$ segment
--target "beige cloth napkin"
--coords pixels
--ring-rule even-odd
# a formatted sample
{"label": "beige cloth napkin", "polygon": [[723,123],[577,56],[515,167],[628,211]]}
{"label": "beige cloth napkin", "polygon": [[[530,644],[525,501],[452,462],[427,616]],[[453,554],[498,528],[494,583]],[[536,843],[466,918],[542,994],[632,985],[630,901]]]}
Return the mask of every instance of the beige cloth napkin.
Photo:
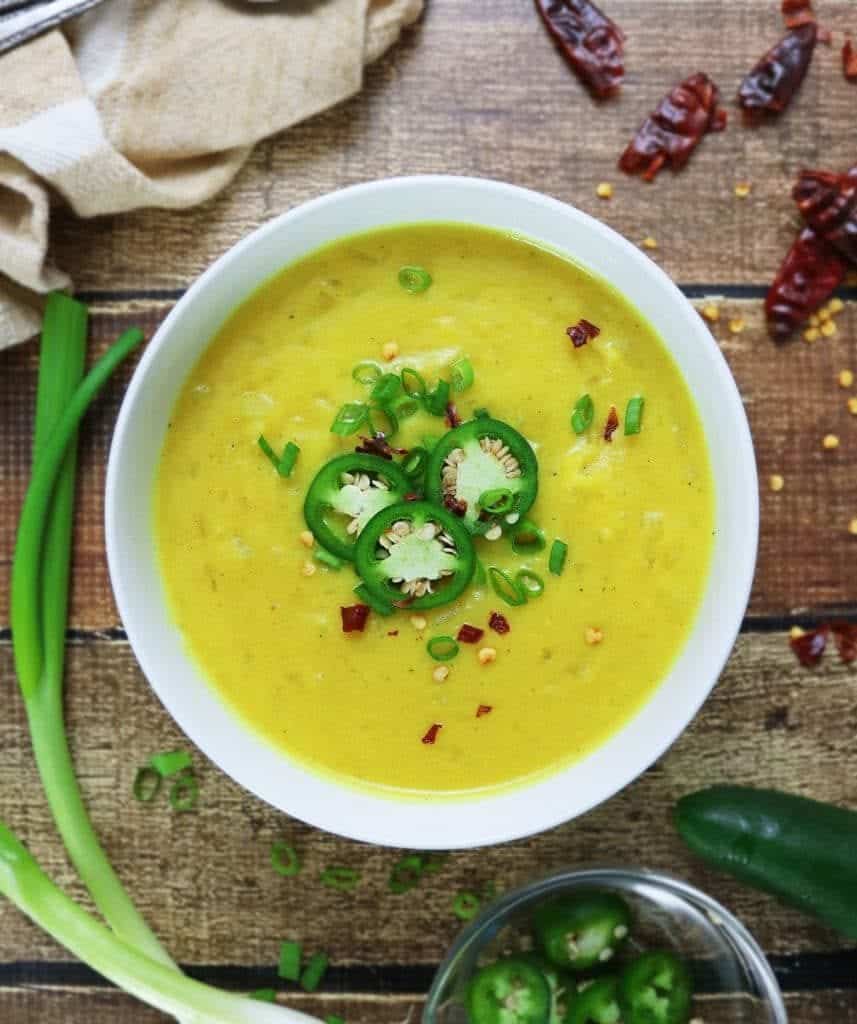
{"label": "beige cloth napkin", "polygon": [[52,265],[48,256],[50,208],[57,195],[82,217],[126,211],[145,206],[186,207],[206,200],[229,183],[246,159],[254,143],[347,98],[360,89],[364,65],[380,56],[421,13],[424,0],[284,0],[269,7],[249,5],[242,0],[109,0],[59,31],[54,31],[0,57],[0,348],[25,339],[39,330],[41,293],[71,284],[67,274]]}

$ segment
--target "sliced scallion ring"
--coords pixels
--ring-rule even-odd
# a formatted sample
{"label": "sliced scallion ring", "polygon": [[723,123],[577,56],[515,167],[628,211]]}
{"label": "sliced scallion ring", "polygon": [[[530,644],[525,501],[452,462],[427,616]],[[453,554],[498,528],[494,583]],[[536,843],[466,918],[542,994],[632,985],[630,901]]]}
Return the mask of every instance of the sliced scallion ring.
{"label": "sliced scallion ring", "polygon": [[446,635],[442,635],[431,638],[427,644],[427,650],[429,654],[434,660],[442,662],[448,661],[454,659],[458,654],[460,649],[458,643],[453,637]]}
{"label": "sliced scallion ring", "polygon": [[462,357],[454,362],[450,367],[451,381],[453,389],[457,392],[463,392],[470,388],[474,383],[475,379],[475,375],[472,364],[468,358]]}
{"label": "sliced scallion ring", "polygon": [[373,387],[381,377],[383,373],[381,366],[376,362],[370,360],[366,360],[357,364],[352,371],[352,379],[357,383],[369,387]]}
{"label": "sliced scallion ring", "polygon": [[344,405],[340,408],[330,428],[331,433],[341,436],[348,436],[357,432],[366,420],[368,415],[368,406],[363,403],[351,402]]}
{"label": "sliced scallion ring", "polygon": [[520,591],[525,594],[526,599],[539,596],[544,592],[545,586],[544,580],[540,575],[529,569],[524,568],[518,571],[515,577],[515,582]]}
{"label": "sliced scallion ring", "polygon": [[412,294],[419,294],[426,291],[432,285],[432,278],[428,271],[421,267],[410,265],[401,267],[398,273],[398,281],[401,287]]}
{"label": "sliced scallion ring", "polygon": [[553,575],[560,576],[564,568],[568,551],[568,545],[561,540],[557,539],[553,543],[549,555],[549,560],[548,564],[549,570]]}
{"label": "sliced scallion ring", "polygon": [[302,866],[299,856],[293,846],[283,841],[276,841],[271,845],[270,858],[271,866],[276,873],[284,877],[294,877],[300,873]]}
{"label": "sliced scallion ring", "polygon": [[527,596],[518,583],[506,572],[492,565],[488,570],[488,578],[497,596],[510,606],[517,607],[526,603]]}

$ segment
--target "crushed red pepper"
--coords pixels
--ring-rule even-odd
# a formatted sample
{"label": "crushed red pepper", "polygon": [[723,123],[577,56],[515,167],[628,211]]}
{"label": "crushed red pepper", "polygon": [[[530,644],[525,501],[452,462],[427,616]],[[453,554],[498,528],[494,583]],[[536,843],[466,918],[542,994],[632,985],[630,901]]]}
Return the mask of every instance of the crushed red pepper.
{"label": "crushed red pepper", "polygon": [[806,24],[815,22],[815,17],[812,7],[811,0],[782,0],[781,8],[786,25],[790,30]]}
{"label": "crushed red pepper", "polygon": [[450,429],[453,429],[461,425],[462,420],[457,410],[456,406],[452,401],[446,404],[446,414],[445,419],[447,424]]}
{"label": "crushed red pepper", "polygon": [[364,604],[358,604],[351,606],[344,606],[340,608],[342,623],[342,631],[345,633],[357,631],[361,633],[364,629],[370,613],[370,607]]}
{"label": "crushed red pepper", "polygon": [[466,500],[457,498],[452,494],[448,494],[444,496],[444,506],[455,515],[461,517],[465,517],[467,510],[467,504]]}
{"label": "crushed red pepper", "polygon": [[675,86],[659,103],[657,107],[642,124],[619,160],[619,168],[629,174],[641,173],[644,180],[653,181],[661,169],[667,165],[678,171],[684,166],[705,134],[723,130],[727,121],[727,111],[719,106],[719,91],[715,83],[702,72],[693,75]]}
{"label": "crushed red pepper", "polygon": [[590,0],[535,0],[537,9],[548,31],[572,69],[596,98],[607,98],[619,91],[624,75],[623,51],[624,32]]}
{"label": "crushed red pepper", "polygon": [[818,308],[824,304],[844,278],[846,271],[845,262],[835,248],[818,236],[811,227],[804,227],[788,252],[766,297],[765,308],[769,331],[776,340],[784,340]]}
{"label": "crushed red pepper", "polygon": [[510,626],[506,617],[502,614],[495,611],[491,611],[489,619],[489,628],[501,635],[506,634],[510,632]]}
{"label": "crushed red pepper", "polygon": [[844,174],[838,174],[822,170],[802,170],[792,194],[800,212],[807,224],[823,239],[832,245],[846,258],[857,265],[857,163]]}
{"label": "crushed red pepper", "polygon": [[578,323],[567,328],[566,332],[572,342],[574,348],[580,348],[587,344],[588,341],[595,338],[601,333],[600,328],[585,319],[581,318]]}
{"label": "crushed red pepper", "polygon": [[442,724],[434,723],[430,727],[424,735],[421,740],[422,743],[428,745],[434,745],[436,741],[438,734],[442,728]]}
{"label": "crushed red pepper", "polygon": [[845,664],[853,663],[857,658],[857,623],[834,622],[830,625],[841,661]]}
{"label": "crushed red pepper", "polygon": [[467,624],[463,624],[460,628],[457,635],[457,640],[464,643],[475,644],[483,637],[484,633],[483,629]]}
{"label": "crushed red pepper", "polygon": [[493,706],[491,706],[480,704],[477,709],[476,713],[476,717],[478,718],[488,714],[493,710]]}
{"label": "crushed red pepper", "polygon": [[619,425],[619,417],[615,406],[611,406],[605,426],[603,435],[606,442],[612,442],[612,437]]}
{"label": "crushed red pepper", "polygon": [[829,631],[828,625],[822,625],[816,629],[805,632],[797,636],[790,636],[789,641],[792,650],[802,665],[806,667],[813,667],[819,664],[826,648]]}
{"label": "crushed red pepper", "polygon": [[376,455],[388,460],[392,460],[394,455],[398,455],[403,456],[408,454],[408,449],[396,448],[391,446],[382,432],[378,432],[369,437],[361,435],[361,444],[355,448],[355,452]]}
{"label": "crushed red pepper", "polygon": [[842,53],[843,73],[846,79],[850,82],[857,82],[857,49],[850,38],[847,38],[842,48]]}
{"label": "crushed red pepper", "polygon": [[785,110],[800,87],[812,57],[818,36],[818,28],[814,20],[790,30],[779,42],[763,55],[744,79],[739,89],[738,102],[744,112],[745,120],[750,124],[757,124],[767,115],[777,115]]}

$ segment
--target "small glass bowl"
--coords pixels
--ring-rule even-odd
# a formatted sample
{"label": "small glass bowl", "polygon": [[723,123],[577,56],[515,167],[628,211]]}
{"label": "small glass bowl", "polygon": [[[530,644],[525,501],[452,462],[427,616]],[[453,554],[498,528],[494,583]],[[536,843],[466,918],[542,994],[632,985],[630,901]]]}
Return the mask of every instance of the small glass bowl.
{"label": "small glass bowl", "polygon": [[739,921],[710,897],[678,879],[641,868],[597,867],[558,873],[509,893],[490,906],[460,934],[437,973],[424,1008],[423,1024],[470,1024],[463,1000],[471,977],[480,966],[501,956],[526,948],[526,937],[532,936],[531,919],[533,909],[546,898],[594,890],[617,893],[631,908],[634,924],[622,958],[648,950],[671,950],[689,964],[696,985],[692,1017],[708,1024],[787,1024],[787,1015],[778,983],[760,947]]}

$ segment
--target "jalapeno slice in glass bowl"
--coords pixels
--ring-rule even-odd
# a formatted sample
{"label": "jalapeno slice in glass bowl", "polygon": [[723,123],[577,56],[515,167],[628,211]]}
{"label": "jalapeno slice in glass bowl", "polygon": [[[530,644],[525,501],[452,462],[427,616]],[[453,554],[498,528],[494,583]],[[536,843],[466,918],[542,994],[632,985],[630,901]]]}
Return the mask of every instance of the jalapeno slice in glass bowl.
{"label": "jalapeno slice in glass bowl", "polygon": [[594,980],[579,991],[568,1000],[566,1013],[563,1024],[624,1024],[619,998],[619,978],[611,976]]}
{"label": "jalapeno slice in glass bowl", "polygon": [[405,603],[411,609],[427,609],[448,603],[460,595],[469,583],[475,570],[476,558],[472,539],[459,518],[425,500],[393,504],[376,514],[360,532],[355,548],[355,567],[369,592],[379,600],[389,603]]}
{"label": "jalapeno slice in glass bowl", "polygon": [[549,961],[562,969],[581,971],[609,962],[619,947],[627,938],[631,923],[631,914],[623,900],[612,893],[594,891],[573,896],[565,896],[546,902],[537,908],[534,917],[534,930],[540,947]]}
{"label": "jalapeno slice in glass bowl", "polygon": [[479,970],[470,983],[467,994],[467,1002],[470,1024],[548,1024],[551,1002],[549,986],[543,974],[534,966],[520,958],[509,958],[492,964]]}
{"label": "jalapeno slice in glass bowl", "polygon": [[[438,504],[457,509],[461,514],[461,518],[471,532],[480,533],[494,522],[514,522],[521,518],[535,501],[538,488],[538,463],[534,452],[527,439],[507,423],[487,417],[477,417],[446,433],[431,453],[426,474],[427,498]],[[481,498],[487,507],[482,507]]]}
{"label": "jalapeno slice in glass bowl", "polygon": [[320,545],[336,556],[353,562],[356,539],[365,526],[379,511],[402,500],[413,488],[413,484],[398,464],[376,455],[352,452],[334,458],[324,465],[310,484],[304,503],[304,517],[308,527]]}
{"label": "jalapeno slice in glass bowl", "polygon": [[687,1024],[691,1014],[693,985],[688,969],[682,961],[671,952],[646,952],[630,964],[623,972],[620,983],[620,999],[625,1024]]}

